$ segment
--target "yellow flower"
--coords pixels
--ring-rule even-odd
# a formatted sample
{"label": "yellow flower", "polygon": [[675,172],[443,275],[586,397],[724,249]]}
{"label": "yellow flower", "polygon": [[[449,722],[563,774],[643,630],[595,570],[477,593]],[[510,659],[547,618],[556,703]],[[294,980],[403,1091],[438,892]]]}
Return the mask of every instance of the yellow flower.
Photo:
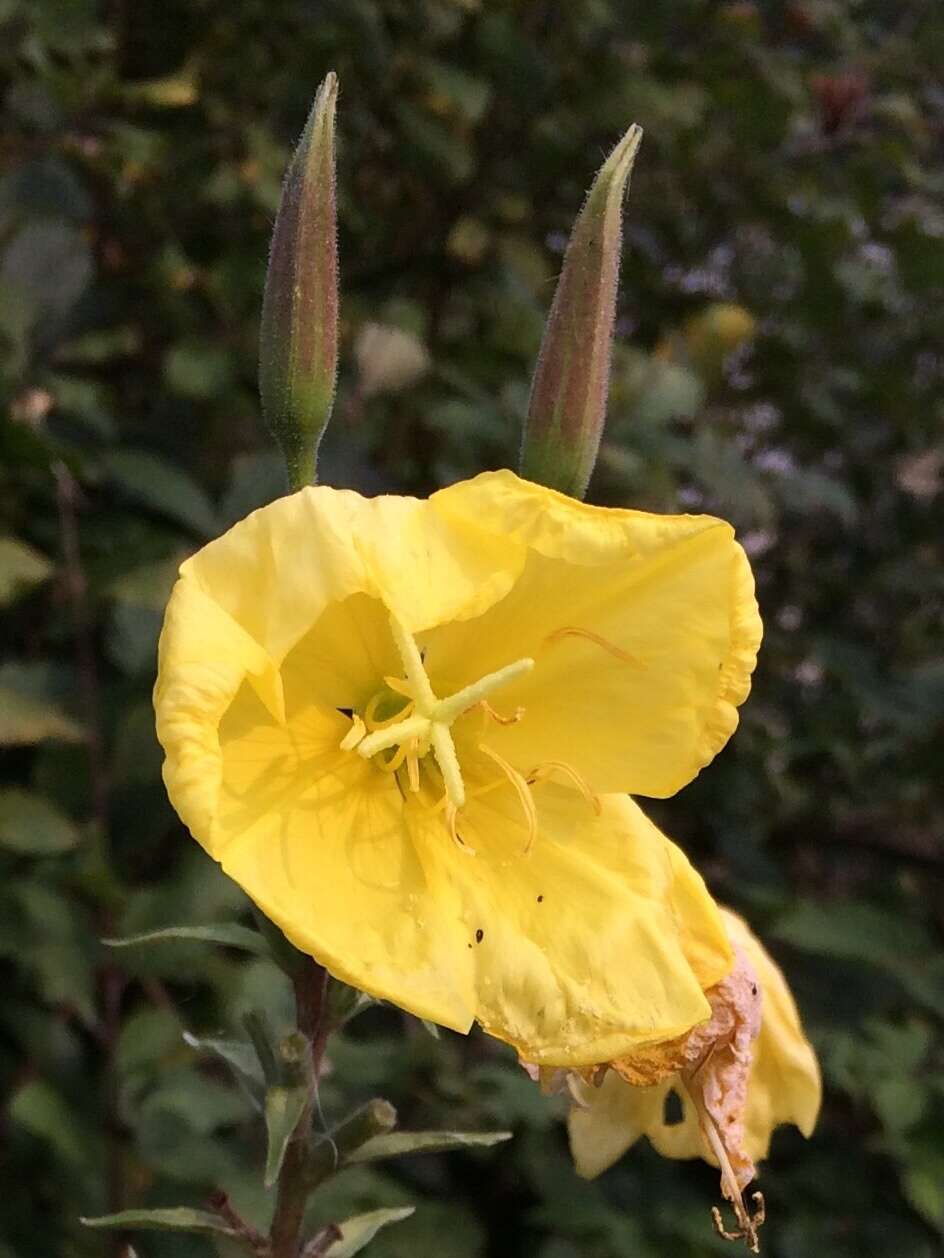
{"label": "yellow flower", "polygon": [[[757,1253],[757,1229],[763,1220],[763,1199],[755,1193],[758,1210],[751,1218],[743,1204],[742,1192],[755,1176],[754,1162],[766,1157],[775,1126],[792,1122],[808,1137],[816,1124],[821,1098],[821,1081],[815,1053],[803,1033],[796,1007],[784,977],[746,924],[729,910],[721,910],[737,958],[731,973],[707,992],[713,1017],[679,1040],[613,1062],[597,1088],[590,1073],[573,1085],[577,1102],[569,1117],[570,1146],[578,1173],[590,1179],[608,1168],[643,1134],[663,1156],[683,1159],[701,1157],[722,1169],[722,1193],[735,1207],[739,1227],[736,1233],[723,1232],[718,1211],[714,1211],[717,1230],[730,1239],[743,1239]],[[683,1107],[680,1122],[666,1122],[666,1102],[674,1092]]]}
{"label": "yellow flower", "polygon": [[761,631],[748,564],[727,523],[709,518],[593,508],[499,471],[458,484],[422,500],[310,487],[256,512],[184,563],[167,610],[154,698],[168,794],[192,834],[296,945],[356,986],[461,1032],[475,1020],[537,1062],[586,1064],[683,1032],[710,1013],[702,990],[729,970],[730,952],[715,906],[684,857],[620,791],[665,796],[677,791],[724,746],[747,692]]}

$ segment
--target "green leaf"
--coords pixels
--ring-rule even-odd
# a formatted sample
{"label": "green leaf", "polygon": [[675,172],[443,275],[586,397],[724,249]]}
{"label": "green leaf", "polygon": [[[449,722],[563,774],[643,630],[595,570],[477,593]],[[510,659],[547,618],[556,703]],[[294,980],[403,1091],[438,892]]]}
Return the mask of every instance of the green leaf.
{"label": "green leaf", "polygon": [[240,1040],[211,1037],[198,1037],[184,1031],[183,1038],[185,1043],[197,1052],[212,1054],[227,1064],[249,1094],[251,1098],[261,1109],[264,1093],[264,1082],[257,1056],[250,1044]]}
{"label": "green leaf", "polygon": [[265,1115],[268,1139],[266,1164],[264,1182],[267,1188],[274,1185],[280,1172],[288,1145],[305,1111],[310,1089],[307,1081],[293,1086],[277,1085],[268,1089],[265,1101]]}
{"label": "green leaf", "polygon": [[62,853],[75,847],[79,839],[79,832],[74,823],[43,796],[14,788],[0,791],[0,846],[17,853],[33,855],[46,855]]}
{"label": "green leaf", "polygon": [[103,457],[104,468],[113,482],[131,498],[175,521],[201,537],[208,538],[218,532],[218,521],[212,504],[201,486],[183,470],[161,457],[148,451],[127,448],[108,451]]}
{"label": "green leaf", "polygon": [[54,569],[54,565],[40,552],[18,539],[11,537],[0,537],[0,607],[9,604],[29,589],[45,580]]}
{"label": "green leaf", "polygon": [[106,938],[100,941],[108,947],[121,948],[177,939],[215,943],[263,956],[267,955],[266,943],[259,933],[235,923],[220,923],[211,925],[173,926],[123,938]]}
{"label": "green leaf", "polygon": [[0,666],[0,746],[32,745],[48,739],[78,742],[84,738],[82,727],[64,712],[59,701],[60,688],[58,673],[44,664],[21,664],[10,661]]}
{"label": "green leaf", "polygon": [[345,1161],[349,1163],[369,1162],[408,1154],[426,1152],[442,1152],[457,1149],[477,1147],[489,1147],[511,1139],[513,1133],[506,1131],[478,1133],[439,1131],[414,1132],[398,1131],[374,1137],[353,1151]]}
{"label": "green leaf", "polygon": [[71,1107],[59,1092],[41,1079],[26,1084],[15,1093],[9,1104],[10,1119],[47,1143],[63,1163],[75,1170],[88,1165],[89,1151],[76,1125]]}
{"label": "green leaf", "polygon": [[326,1252],[326,1258],[351,1258],[366,1246],[383,1227],[410,1217],[414,1212],[414,1206],[374,1210],[348,1219],[340,1224],[341,1237],[330,1246]]}
{"label": "green leaf", "polygon": [[87,1227],[98,1229],[135,1229],[186,1232],[214,1235],[233,1236],[237,1234],[219,1217],[207,1211],[186,1207],[128,1210],[104,1216],[80,1218],[80,1222]]}

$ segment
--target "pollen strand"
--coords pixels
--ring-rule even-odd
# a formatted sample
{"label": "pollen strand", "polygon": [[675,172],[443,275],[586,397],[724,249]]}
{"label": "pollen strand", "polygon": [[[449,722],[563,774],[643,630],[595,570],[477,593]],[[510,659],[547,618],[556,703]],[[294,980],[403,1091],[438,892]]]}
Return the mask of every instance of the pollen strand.
{"label": "pollen strand", "polygon": [[599,798],[579,772],[566,762],[554,761],[547,761],[538,766],[528,774],[527,781],[529,785],[533,785],[549,778],[553,772],[557,772],[567,777],[584,797],[597,816],[601,815],[602,805]]}
{"label": "pollen strand", "polygon": [[642,665],[638,659],[608,639],[590,630],[578,627],[564,626],[547,635],[544,640],[545,644],[550,645],[566,637],[571,636],[583,638],[593,643],[622,661],[638,667]]}
{"label": "pollen strand", "polygon": [[525,855],[530,854],[537,832],[537,813],[533,797],[528,783],[522,774],[497,753],[480,743],[479,750],[495,762],[511,783],[517,794],[526,819],[528,830],[528,837],[524,850]]}

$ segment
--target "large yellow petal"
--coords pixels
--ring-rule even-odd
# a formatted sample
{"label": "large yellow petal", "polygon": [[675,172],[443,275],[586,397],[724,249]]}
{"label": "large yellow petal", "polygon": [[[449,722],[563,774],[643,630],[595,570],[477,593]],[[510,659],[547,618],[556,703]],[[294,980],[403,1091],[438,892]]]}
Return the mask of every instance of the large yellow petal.
{"label": "large yellow petal", "polygon": [[662,835],[628,796],[604,796],[599,818],[579,793],[550,782],[536,788],[538,830],[527,856],[528,836],[518,799],[509,788],[476,795],[474,774],[470,801],[459,820],[459,833],[475,856],[447,843],[428,825],[417,838],[457,896],[475,970],[476,1018],[489,1033],[514,1045],[524,1060],[541,1065],[590,1065],[618,1054],[617,1045],[640,1045],[680,1034],[708,1015],[701,984],[686,950],[694,934],[703,939],[695,965],[715,982],[730,969],[731,952],[717,908],[683,854]]}
{"label": "large yellow petal", "polygon": [[527,545],[527,561],[507,596],[476,617],[439,627],[426,636],[427,666],[434,685],[448,693],[469,676],[482,676],[523,655],[535,658],[535,669],[501,692],[506,708],[524,707],[524,720],[489,733],[488,743],[525,773],[543,761],[566,760],[596,789],[666,797],[684,786],[721,748],[737,725],[737,707],[747,696],[761,634],[750,568],[730,526],[711,517],[667,516],[590,507],[505,473],[492,473],[442,491],[429,501],[451,523],[464,519],[484,521],[508,538],[508,545]]}
{"label": "large yellow petal", "polygon": [[[211,850],[225,870],[300,949],[314,956],[340,978],[379,997],[390,999],[417,1014],[464,1032],[475,1013],[466,932],[458,920],[456,900],[433,883],[405,822],[402,796],[395,780],[354,754],[337,749],[349,723],[342,715],[295,703],[291,718],[282,726],[273,721],[248,687],[243,688],[221,724],[223,779]],[[452,842],[443,831],[440,842]]]}
{"label": "large yellow petal", "polygon": [[[583,1064],[680,1033],[708,1015],[701,984],[726,972],[731,958],[718,911],[687,861],[626,797],[606,797],[599,818],[579,792],[546,781],[535,788],[540,826],[530,854],[519,800],[508,783],[483,756],[468,766],[469,803],[458,822],[469,847],[457,846],[425,776],[422,794],[405,799],[396,780],[356,754],[338,749],[350,723],[345,716],[312,702],[307,686],[310,644],[307,637],[283,664],[284,720],[266,706],[249,680],[242,684],[206,740],[218,739],[217,801],[207,821],[190,809],[209,851],[292,941],[347,982],[462,1032],[475,1020],[537,1063]],[[696,937],[701,941],[691,962],[686,951]]]}
{"label": "large yellow petal", "polygon": [[254,512],[181,565],[181,579],[193,581],[279,663],[331,604],[361,593],[383,601],[412,633],[461,615],[475,615],[507,592],[524,559],[524,548],[499,537],[496,530],[484,531],[472,520],[444,520],[427,501],[393,495],[367,499],[354,492],[319,486],[304,489]]}

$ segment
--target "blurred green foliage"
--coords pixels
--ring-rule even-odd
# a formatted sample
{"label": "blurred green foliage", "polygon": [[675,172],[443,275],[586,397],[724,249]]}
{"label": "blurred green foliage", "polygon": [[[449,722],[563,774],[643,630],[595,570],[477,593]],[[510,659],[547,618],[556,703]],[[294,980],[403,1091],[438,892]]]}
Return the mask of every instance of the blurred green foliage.
{"label": "blurred green foliage", "polygon": [[[342,368],[337,410],[322,451],[322,478],[362,489],[423,491],[484,467],[514,464],[530,374],[565,237],[602,155],[631,120],[647,130],[633,181],[610,419],[591,499],[663,510],[711,510],[731,518],[754,559],[767,634],[755,688],[734,743],[695,785],[651,811],[700,864],[717,896],[746,912],[786,968],[826,1070],[827,1104],[812,1142],[780,1132],[762,1180],[771,1211],[764,1244],[772,1258],[933,1257],[944,1245],[944,812],[941,795],[944,406],[944,15],[935,0],[822,0],[516,3],[511,0],[0,0],[3,125],[0,189],[0,600],[2,604],[0,850],[0,1072],[5,1098],[0,1258],[117,1254],[114,1241],[81,1229],[76,1216],[127,1206],[201,1205],[217,1182],[254,1218],[264,1217],[261,1134],[249,1101],[196,1037],[237,1035],[241,1013],[260,1003],[285,1024],[289,991],[268,961],[189,940],[108,953],[100,937],[236,917],[246,903],[183,832],[164,798],[149,699],[162,606],[180,558],[285,487],[257,411],[256,342],[267,245],[283,169],[319,79],[331,67],[340,73]],[[336,1042],[321,1100],[328,1120],[379,1092],[415,1127],[515,1128],[510,1145],[348,1169],[317,1199],[319,1220],[416,1203],[417,1211],[371,1243],[375,1257],[698,1258],[724,1249],[708,1232],[717,1176],[706,1166],[664,1163],[642,1146],[595,1184],[574,1179],[555,1102],[542,1100],[506,1051],[480,1036],[435,1038],[394,1010],[373,1009]],[[211,1242],[146,1235],[133,1242],[140,1258],[199,1258]]]}

